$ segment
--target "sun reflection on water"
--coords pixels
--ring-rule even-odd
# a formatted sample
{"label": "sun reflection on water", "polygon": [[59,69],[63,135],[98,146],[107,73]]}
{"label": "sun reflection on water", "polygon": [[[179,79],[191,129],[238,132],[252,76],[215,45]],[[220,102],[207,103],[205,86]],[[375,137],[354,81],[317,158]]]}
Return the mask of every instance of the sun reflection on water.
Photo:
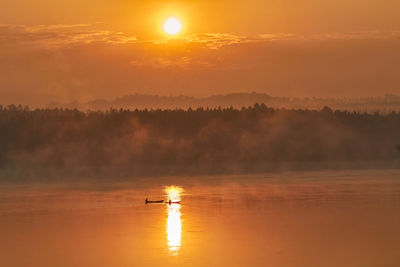
{"label": "sun reflection on water", "polygon": [[[182,228],[181,209],[181,204],[168,204],[167,207],[168,218],[167,219],[167,229],[166,229],[168,244],[168,248],[171,255],[178,255],[181,245]],[[183,190],[181,187],[170,186],[165,188],[168,198],[168,200],[175,201],[180,201],[180,195]]]}

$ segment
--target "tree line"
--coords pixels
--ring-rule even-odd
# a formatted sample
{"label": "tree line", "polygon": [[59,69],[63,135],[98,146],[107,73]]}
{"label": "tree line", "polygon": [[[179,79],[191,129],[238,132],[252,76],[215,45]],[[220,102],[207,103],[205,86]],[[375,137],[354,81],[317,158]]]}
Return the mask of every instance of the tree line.
{"label": "tree line", "polygon": [[326,107],[320,110],[294,109],[272,109],[261,103],[240,109],[230,108],[165,109],[147,110],[110,109],[106,111],[91,111],[85,112],[75,109],[30,109],[26,107],[11,105],[6,107],[0,106],[0,176],[5,176],[11,172],[54,170],[61,172],[113,176],[170,175],[216,173],[257,172],[288,169],[389,167],[400,167],[400,113],[365,113],[336,110]]}

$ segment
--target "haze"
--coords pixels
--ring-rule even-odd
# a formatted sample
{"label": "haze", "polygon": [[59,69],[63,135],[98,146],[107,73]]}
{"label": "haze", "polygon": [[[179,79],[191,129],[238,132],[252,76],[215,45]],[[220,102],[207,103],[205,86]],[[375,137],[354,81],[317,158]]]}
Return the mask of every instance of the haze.
{"label": "haze", "polygon": [[[303,97],[307,96],[326,97],[347,97],[377,96],[400,93],[400,16],[400,3],[394,0],[334,0],[238,1],[153,1],[102,0],[98,1],[3,0],[0,9],[0,96],[3,104],[45,105],[52,102],[88,101],[101,98],[108,100],[131,94],[155,94],[169,96],[182,95],[204,97],[209,95],[256,91],[276,96]],[[179,37],[170,39],[161,33],[162,20],[171,15],[182,18],[185,30]]]}

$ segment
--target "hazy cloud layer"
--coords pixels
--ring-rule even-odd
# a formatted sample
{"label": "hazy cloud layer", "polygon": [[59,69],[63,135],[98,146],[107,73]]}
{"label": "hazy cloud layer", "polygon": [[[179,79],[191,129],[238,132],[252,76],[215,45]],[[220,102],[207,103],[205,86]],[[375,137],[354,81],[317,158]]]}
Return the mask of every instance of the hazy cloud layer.
{"label": "hazy cloud layer", "polygon": [[166,95],[176,95],[180,94],[201,96],[220,93],[259,91],[275,95],[302,96],[339,96],[382,95],[386,93],[400,93],[400,78],[397,71],[400,67],[400,31],[370,31],[347,33],[330,33],[303,35],[288,33],[271,34],[267,33],[251,36],[244,36],[231,33],[206,33],[192,34],[172,39],[148,40],[120,32],[102,29],[102,24],[75,24],[73,25],[43,25],[35,26],[13,25],[0,25],[0,96],[2,104],[17,103],[36,105],[44,105],[53,101],[61,102],[84,101],[99,98],[111,98],[134,93],[146,93]]}
{"label": "hazy cloud layer", "polygon": [[172,39],[168,38],[156,40],[138,40],[136,36],[132,36],[121,32],[99,29],[99,25],[82,24],[62,25],[64,24],[50,25],[37,25],[35,26],[0,24],[0,40],[3,42],[13,41],[45,48],[61,48],[73,45],[83,45],[87,44],[100,43],[112,45],[125,44],[144,44],[148,43],[159,44],[177,43],[200,44],[205,48],[216,49],[229,45],[253,42],[276,41],[290,40],[294,41],[327,40],[338,40],[373,39],[380,40],[400,39],[400,31],[371,31],[344,33],[334,33],[303,35],[291,33],[264,33],[254,37],[250,37],[238,35],[231,33],[203,33],[193,34]]}
{"label": "hazy cloud layer", "polygon": [[113,44],[124,44],[136,41],[136,36],[128,36],[121,32],[114,32],[106,30],[98,30],[87,24],[76,24],[74,25],[41,25],[35,26],[13,25],[0,25],[0,37],[2,41],[13,41],[28,45],[33,45],[38,47],[50,49],[61,48],[73,45],[79,45],[96,43]]}

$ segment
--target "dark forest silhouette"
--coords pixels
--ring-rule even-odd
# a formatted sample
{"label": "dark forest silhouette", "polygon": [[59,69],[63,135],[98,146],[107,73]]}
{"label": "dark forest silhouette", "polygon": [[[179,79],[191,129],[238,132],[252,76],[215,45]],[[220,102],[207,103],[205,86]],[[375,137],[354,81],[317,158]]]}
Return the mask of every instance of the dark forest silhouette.
{"label": "dark forest silhouette", "polygon": [[39,172],[45,170],[55,170],[67,173],[118,176],[165,175],[216,173],[239,173],[289,169],[336,168],[389,166],[399,168],[400,122],[400,113],[392,112],[387,114],[334,111],[327,107],[320,110],[293,110],[269,108],[263,104],[240,109],[229,108],[174,110],[115,110],[84,112],[74,109],[41,109],[31,110],[26,107],[12,105],[0,108],[0,177],[7,177],[10,173]]}

